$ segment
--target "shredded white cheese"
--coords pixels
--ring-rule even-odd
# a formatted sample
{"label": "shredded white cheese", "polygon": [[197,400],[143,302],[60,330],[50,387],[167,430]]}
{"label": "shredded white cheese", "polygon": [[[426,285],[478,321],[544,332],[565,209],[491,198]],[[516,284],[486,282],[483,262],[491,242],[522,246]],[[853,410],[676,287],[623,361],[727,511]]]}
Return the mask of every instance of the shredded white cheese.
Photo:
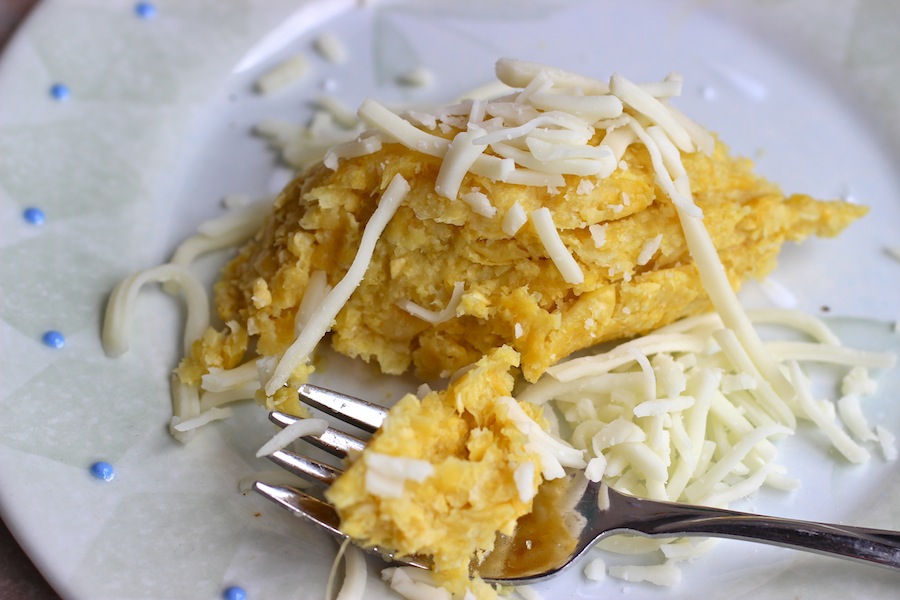
{"label": "shredded white cheese", "polygon": [[335,146],[328,150],[323,159],[323,164],[327,167],[333,170],[337,170],[340,159],[344,159],[355,158],[376,153],[382,148],[382,143],[380,138],[376,136],[369,136],[363,138]]}
{"label": "shredded white cheese", "polygon": [[317,52],[326,60],[331,63],[338,64],[346,62],[347,58],[347,50],[345,46],[338,36],[331,32],[325,32],[320,35],[314,40],[313,45]]}
{"label": "shredded white cheese", "polygon": [[276,92],[291,85],[305,76],[309,70],[309,65],[305,56],[301,55],[295,55],[288,58],[260,76],[256,82],[256,88],[260,93],[268,95]]}
{"label": "shredded white cheese", "polygon": [[507,211],[501,224],[501,228],[509,237],[514,237],[516,234],[527,221],[527,216],[524,210],[518,202],[515,202]]}
{"label": "shredded white cheese", "polygon": [[431,578],[427,576],[427,572],[420,569],[401,567],[395,567],[382,570],[382,579],[389,584],[391,589],[407,600],[451,600],[452,596],[446,589],[436,586]]}
{"label": "shredded white cheese", "polygon": [[587,579],[593,581],[602,581],[606,579],[607,572],[606,571],[606,562],[601,558],[593,558],[585,563],[584,574]]}
{"label": "shredded white cheese", "polygon": [[535,465],[531,462],[519,464],[514,471],[514,480],[519,497],[522,502],[528,502],[534,497],[536,490],[534,485]]}
{"label": "shredded white cheese", "polygon": [[201,427],[213,421],[225,419],[231,417],[231,409],[227,408],[214,408],[187,419],[181,419],[178,417],[173,417],[171,425],[172,429],[179,433],[184,433]]}
{"label": "shredded white cheese", "polygon": [[312,351],[330,328],[333,320],[362,280],[370,262],[378,239],[409,191],[409,185],[403,177],[397,174],[391,181],[381,198],[377,208],[364,229],[359,249],[347,272],[340,282],[328,293],[316,314],[312,317],[280,360],[272,376],[265,385],[265,393],[270,396],[286,383],[296,367],[305,362]]}
{"label": "shredded white cheese", "polygon": [[876,425],[875,430],[884,458],[889,461],[895,461],[898,457],[898,450],[896,444],[896,437],[891,431],[880,425]]}
{"label": "shredded white cheese", "polygon": [[681,581],[681,570],[677,567],[669,563],[659,565],[640,565],[618,566],[609,566],[607,570],[609,576],[631,582],[637,582],[646,581],[661,586],[673,586],[677,584]]}
{"label": "shredded white cheese", "polygon": [[672,114],[667,106],[637,85],[620,75],[615,74],[610,77],[609,85],[610,91],[621,99],[623,103],[648,118],[663,129],[668,137],[679,150],[690,153],[694,151],[693,143],[687,132],[681,124]]}
{"label": "shredded white cheese", "polygon": [[557,268],[565,281],[575,285],[583,283],[584,275],[580,267],[564,244],[560,237],[548,208],[542,207],[531,212],[529,216],[541,242],[551,260]]}
{"label": "shredded white cheese", "polygon": [[636,263],[637,264],[642,266],[647,264],[659,249],[662,239],[662,234],[658,234],[651,239],[646,240],[639,253]]}
{"label": "shredded white cheese", "polygon": [[[364,596],[366,581],[366,564],[361,550],[352,544],[349,538],[342,541],[331,566],[324,597],[329,599],[333,597],[337,600],[361,600]],[[344,581],[336,596],[333,591],[339,565],[343,559],[345,566]]]}
{"label": "shredded white cheese", "polygon": [[470,206],[475,213],[488,218],[493,218],[497,212],[497,208],[492,205],[487,195],[479,191],[473,191],[462,195],[461,194],[460,199]]}
{"label": "shredded white cheese", "polygon": [[606,82],[586,77],[567,71],[538,63],[502,58],[496,62],[495,70],[497,78],[506,85],[515,88],[524,88],[540,73],[544,73],[554,84],[564,88],[578,88],[587,94],[605,94],[609,92],[609,87]]}
{"label": "shredded white cheese", "polygon": [[418,66],[400,75],[397,80],[401,85],[413,87],[427,87],[433,84],[434,78],[434,72],[423,66]]}
{"label": "shredded white cheese", "polygon": [[137,272],[119,282],[114,288],[107,303],[102,332],[102,342],[105,353],[112,357],[117,357],[127,352],[130,345],[130,331],[139,291],[147,284],[153,282],[172,282],[178,286],[183,293],[187,308],[187,317],[183,338],[183,352],[188,355],[192,342],[200,337],[209,325],[209,302],[206,290],[195,275],[182,266],[173,264],[166,264]]}
{"label": "shredded white cheese", "polygon": [[445,154],[435,181],[434,189],[440,195],[452,200],[456,199],[464,177],[483,153],[486,148],[483,144],[474,143],[473,140],[484,135],[484,130],[474,124],[469,130],[458,133],[450,143]]}
{"label": "shredded white cheese", "polygon": [[437,324],[445,322],[455,317],[457,309],[461,302],[464,291],[465,284],[462,282],[455,282],[451,296],[446,306],[441,311],[433,311],[425,308],[409,300],[404,300],[397,302],[397,306],[412,315],[433,324]]}
{"label": "shredded white cheese", "polygon": [[289,425],[278,432],[259,449],[256,454],[257,458],[267,456],[286,447],[296,440],[302,437],[322,435],[326,431],[328,424],[324,419],[310,418],[305,419],[301,419]]}
{"label": "shredded white cheese", "polygon": [[409,480],[420,482],[431,476],[434,471],[433,465],[425,460],[387,455],[369,450],[363,454],[363,460],[366,467],[365,478],[366,491],[374,495],[385,498],[397,498],[402,496],[405,482]]}

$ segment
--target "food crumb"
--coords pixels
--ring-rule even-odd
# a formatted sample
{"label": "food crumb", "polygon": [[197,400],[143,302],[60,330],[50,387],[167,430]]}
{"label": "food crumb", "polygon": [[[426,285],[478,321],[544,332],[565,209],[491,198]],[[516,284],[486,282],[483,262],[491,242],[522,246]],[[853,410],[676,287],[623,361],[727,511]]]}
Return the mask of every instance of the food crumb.
{"label": "food crumb", "polygon": [[397,79],[398,84],[411,87],[428,87],[434,82],[434,74],[428,69],[422,66],[418,66],[400,75]]}

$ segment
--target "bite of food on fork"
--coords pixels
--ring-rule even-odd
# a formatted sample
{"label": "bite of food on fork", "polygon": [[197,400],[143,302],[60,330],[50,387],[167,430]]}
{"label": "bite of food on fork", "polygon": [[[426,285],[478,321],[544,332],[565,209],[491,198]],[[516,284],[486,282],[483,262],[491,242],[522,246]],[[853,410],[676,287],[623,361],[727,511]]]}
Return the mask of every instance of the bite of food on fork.
{"label": "bite of food on fork", "polygon": [[[371,533],[384,518],[375,499],[403,499],[403,486],[420,484],[435,475],[434,469],[416,469],[412,458],[378,455],[382,463],[365,460],[373,445],[338,429],[312,425],[317,432],[302,438],[338,458],[349,459],[349,470],[361,464],[376,472],[374,487],[385,496],[374,495],[364,506],[371,525],[367,536],[349,534],[342,526],[343,486],[358,484],[340,469],[281,447],[265,455],[273,462],[304,479],[326,485],[325,500],[295,487],[257,481],[253,488],[268,499],[337,536],[348,539],[392,563],[434,570],[439,582],[449,588],[471,585],[470,577],[480,584],[522,585],[545,580],[573,564],[600,539],[620,532],[655,537],[711,536],[760,542],[841,557],[900,570],[900,532],[768,517],[717,508],[651,500],[616,491],[600,481],[591,481],[580,468],[567,467],[563,476],[543,479],[530,499],[528,511],[514,520],[513,526],[492,531],[492,542],[461,555],[465,566],[462,580],[452,551],[465,552],[466,528],[457,526],[454,545],[436,547],[442,554],[436,557],[420,544],[422,552],[409,553],[411,539],[402,537],[402,523],[392,524],[391,539],[384,533]],[[305,383],[299,389],[300,398],[318,410],[368,433],[375,433],[391,418],[388,409],[353,397]],[[283,429],[304,427],[312,420],[272,411],[270,420]],[[475,370],[474,380],[497,374],[503,359],[484,359]],[[454,395],[466,390],[459,379],[447,390]],[[384,491],[399,482],[400,496]],[[442,483],[462,488],[467,482],[459,480]],[[401,500],[401,506],[409,512],[412,505]],[[393,549],[407,544],[405,553]],[[448,499],[434,498],[436,505]],[[394,481],[378,482],[380,476]],[[433,399],[445,397],[432,392]],[[371,494],[371,489],[355,495]],[[429,524],[438,529],[443,524]]]}

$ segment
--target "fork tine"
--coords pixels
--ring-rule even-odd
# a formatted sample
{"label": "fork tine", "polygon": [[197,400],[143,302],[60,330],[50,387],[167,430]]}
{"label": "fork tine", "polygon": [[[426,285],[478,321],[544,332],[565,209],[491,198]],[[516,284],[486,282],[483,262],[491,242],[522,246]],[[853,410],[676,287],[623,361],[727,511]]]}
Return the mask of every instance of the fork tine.
{"label": "fork tine", "polygon": [[[356,437],[342,431],[328,427],[324,433],[318,436],[304,436],[303,439],[339,458],[345,458],[349,453],[362,451],[365,446],[365,442]],[[302,418],[280,412],[274,411],[269,413],[270,421],[283,428],[300,420]]]}
{"label": "fork tine", "polygon": [[257,481],[253,485],[254,490],[275,503],[287,509],[296,515],[312,521],[335,535],[345,538],[348,537],[339,530],[339,518],[333,506],[323,501],[290,486],[272,485]]}
{"label": "fork tine", "polygon": [[364,400],[336,392],[310,384],[301,384],[297,389],[303,400],[312,406],[330,415],[365,431],[372,433],[380,427],[388,412],[386,408]]}
{"label": "fork tine", "polygon": [[312,481],[330,485],[342,474],[341,470],[326,464],[304,456],[283,449],[272,453],[266,457],[281,467],[305,479]]}
{"label": "fork tine", "polygon": [[[333,506],[323,501],[290,486],[272,485],[257,481],[253,485],[254,490],[271,501],[288,510],[297,516],[310,521],[326,530],[330,533],[343,539],[350,538],[339,529],[339,517]],[[426,570],[433,569],[433,564],[430,558],[418,555],[398,557],[392,551],[376,547],[363,548],[370,553],[380,557],[389,563],[401,566],[410,566]]]}

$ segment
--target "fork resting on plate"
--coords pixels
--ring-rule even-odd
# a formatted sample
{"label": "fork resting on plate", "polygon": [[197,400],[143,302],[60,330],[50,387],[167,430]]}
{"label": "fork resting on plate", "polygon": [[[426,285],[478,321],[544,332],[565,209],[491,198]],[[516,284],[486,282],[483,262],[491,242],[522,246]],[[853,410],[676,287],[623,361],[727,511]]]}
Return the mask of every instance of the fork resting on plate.
{"label": "fork resting on plate", "polygon": [[[769,517],[729,510],[644,499],[617,492],[604,484],[591,482],[580,473],[573,473],[563,478],[542,483],[534,500],[534,511],[520,518],[513,536],[498,536],[495,548],[475,569],[485,581],[507,585],[527,584],[547,579],[573,563],[601,538],[618,533],[629,533],[652,537],[702,536],[728,538],[759,542],[852,559],[900,570],[900,532]],[[301,398],[308,404],[340,420],[370,433],[378,429],[387,414],[387,409],[372,403],[305,383],[299,389]],[[253,485],[256,491],[297,515],[342,538],[348,537],[339,529],[339,516],[330,504],[291,486],[273,485],[258,481]],[[340,469],[282,448],[268,456],[270,460],[305,479],[328,485],[341,475]],[[302,438],[341,459],[366,447],[362,439],[329,427],[322,435]],[[398,556],[389,549],[365,548],[396,564],[430,568],[430,558],[423,556]],[[283,428],[299,418],[273,411],[268,418]]]}

